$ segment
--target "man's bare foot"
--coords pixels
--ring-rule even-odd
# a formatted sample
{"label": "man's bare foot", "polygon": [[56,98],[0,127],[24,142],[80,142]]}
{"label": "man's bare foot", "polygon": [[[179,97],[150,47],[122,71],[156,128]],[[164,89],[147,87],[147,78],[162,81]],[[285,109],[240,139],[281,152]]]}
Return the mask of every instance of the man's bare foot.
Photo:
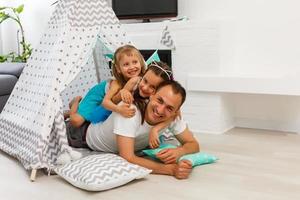
{"label": "man's bare foot", "polygon": [[69,104],[69,108],[71,109],[72,105],[75,103],[79,103],[81,101],[82,97],[81,96],[77,96],[71,100]]}
{"label": "man's bare foot", "polygon": [[192,170],[192,163],[190,161],[186,160],[181,160],[177,165],[175,169],[175,171],[174,176],[178,179],[187,179]]}

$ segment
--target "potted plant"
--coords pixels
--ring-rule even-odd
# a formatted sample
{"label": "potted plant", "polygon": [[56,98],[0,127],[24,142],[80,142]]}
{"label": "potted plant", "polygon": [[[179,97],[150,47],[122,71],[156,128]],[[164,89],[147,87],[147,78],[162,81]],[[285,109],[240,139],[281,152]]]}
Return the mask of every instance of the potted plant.
{"label": "potted plant", "polygon": [[[31,45],[26,42],[24,34],[24,30],[21,22],[19,14],[23,12],[24,5],[21,5],[17,7],[0,7],[0,24],[5,21],[9,20],[9,19],[17,23],[19,29],[17,34],[18,48],[18,52],[11,52],[4,55],[0,55],[0,113],[5,104],[17,81],[24,67],[27,60],[31,54],[32,50]],[[21,51],[19,50],[21,45]]]}
{"label": "potted plant", "polygon": [[[31,45],[26,42],[25,38],[24,31],[20,18],[20,13],[22,13],[25,5],[21,5],[17,7],[0,7],[0,24],[7,20],[12,20],[16,22],[19,28],[19,30],[21,34],[20,40],[17,34],[18,48],[18,52],[11,52],[5,55],[0,55],[0,63],[3,62],[23,62],[25,63],[29,57],[31,55],[32,51]],[[19,48],[21,44],[22,49],[20,53]]]}

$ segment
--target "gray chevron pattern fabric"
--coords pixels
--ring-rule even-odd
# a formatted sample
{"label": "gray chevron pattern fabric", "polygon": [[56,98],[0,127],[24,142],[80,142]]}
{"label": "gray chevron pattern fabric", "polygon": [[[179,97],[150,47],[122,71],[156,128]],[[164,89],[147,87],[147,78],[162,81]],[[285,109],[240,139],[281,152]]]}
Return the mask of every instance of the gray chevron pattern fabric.
{"label": "gray chevron pattern fabric", "polygon": [[172,37],[170,32],[168,28],[168,26],[166,26],[163,30],[161,39],[160,43],[173,50],[175,50],[175,44]]}
{"label": "gray chevron pattern fabric", "polygon": [[73,27],[92,27],[98,25],[109,25],[118,24],[119,22],[116,17],[113,11],[110,7],[107,6],[107,2],[103,0],[78,0],[72,4],[71,7],[71,12],[69,16],[68,16]]}
{"label": "gray chevron pattern fabric", "polygon": [[132,164],[128,162],[119,156],[112,154],[99,154],[97,155],[91,155],[71,163],[69,163],[55,169],[55,172],[73,185],[82,189],[93,191],[98,191],[110,189],[127,183],[135,179],[139,179],[144,177],[149,174],[151,170]]}
{"label": "gray chevron pattern fabric", "polygon": [[67,22],[66,17],[67,10],[70,6],[70,1],[60,1],[57,5],[55,10],[52,15],[49,22],[47,23],[49,24],[57,26],[59,23],[60,25]]}
{"label": "gray chevron pattern fabric", "polygon": [[[42,150],[42,149],[38,152],[43,152],[41,153],[43,154],[39,154],[39,160],[46,162],[47,166],[51,166],[54,167],[56,162],[57,157],[61,154],[66,153],[64,152],[70,153],[72,150],[70,146],[68,144],[67,137],[65,136],[66,130],[66,126],[64,120],[63,115],[61,111],[60,111],[56,114],[55,118],[51,132],[49,136],[49,140],[45,141],[44,140],[45,145],[43,151]],[[36,169],[39,166],[35,166]]]}
{"label": "gray chevron pattern fabric", "polygon": [[[72,97],[79,95],[83,95],[95,82],[92,81],[87,84],[87,80],[95,80],[96,74],[92,68],[94,64],[91,60],[93,49],[96,43],[98,35],[108,38],[106,42],[112,47],[112,51],[121,44],[127,43],[126,35],[121,29],[120,25],[111,8],[108,7],[105,0],[60,0],[56,6],[55,10],[48,23],[47,28],[39,43],[35,48],[22,73],[8,101],[0,115],[0,149],[15,157],[28,169],[51,168],[55,166],[58,156],[64,153],[70,153],[72,151],[68,145],[65,133],[65,126],[62,112],[63,108],[67,108],[68,101]],[[107,67],[101,71],[101,79],[105,73],[110,74],[110,69]]]}
{"label": "gray chevron pattern fabric", "polygon": [[[6,150],[8,154],[14,156],[20,160],[26,169],[28,169],[30,165],[30,163],[35,162],[33,158],[36,152],[36,147],[38,142],[40,138],[40,136],[31,130],[19,126],[13,122],[11,122],[7,120],[2,120],[1,118],[0,128],[1,132],[0,137],[1,145],[1,149]],[[16,153],[15,149],[19,147],[19,151],[20,152]],[[19,156],[22,155],[24,156]]]}
{"label": "gray chevron pattern fabric", "polygon": [[161,143],[174,144],[172,145],[178,146],[180,145],[179,141],[176,138],[173,133],[173,130],[171,128],[167,128],[163,130],[160,133],[160,134],[159,138]]}

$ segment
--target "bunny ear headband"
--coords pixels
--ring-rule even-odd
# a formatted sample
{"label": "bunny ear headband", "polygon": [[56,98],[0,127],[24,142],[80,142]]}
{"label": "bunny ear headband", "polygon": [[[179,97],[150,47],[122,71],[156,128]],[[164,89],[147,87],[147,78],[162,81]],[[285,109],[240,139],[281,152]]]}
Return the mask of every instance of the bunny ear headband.
{"label": "bunny ear headband", "polygon": [[150,63],[150,66],[154,66],[158,68],[164,72],[168,77],[169,80],[172,80],[171,74],[172,76],[172,71],[164,69],[160,66],[158,65],[156,61],[152,61],[154,62]]}

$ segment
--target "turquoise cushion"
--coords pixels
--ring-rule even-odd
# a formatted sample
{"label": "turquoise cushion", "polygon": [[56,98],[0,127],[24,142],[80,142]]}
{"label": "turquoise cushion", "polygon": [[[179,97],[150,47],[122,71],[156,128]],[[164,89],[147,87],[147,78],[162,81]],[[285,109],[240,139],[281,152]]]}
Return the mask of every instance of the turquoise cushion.
{"label": "turquoise cushion", "polygon": [[[179,157],[179,161],[184,160],[189,160],[192,164],[193,168],[194,167],[199,165],[208,164],[215,162],[218,158],[212,155],[202,152],[197,152],[199,153],[189,154],[185,155],[180,158]],[[176,148],[176,146],[175,145],[167,144],[161,144],[158,148],[154,149],[149,149],[143,150],[143,153],[150,157],[154,159],[158,159],[156,156],[156,154],[160,151],[164,149],[171,148]]]}
{"label": "turquoise cushion", "polygon": [[192,164],[193,167],[200,165],[214,163],[218,158],[212,155],[202,152],[197,152],[199,153],[189,154],[185,155],[180,158],[179,161],[184,160],[189,160]]}
{"label": "turquoise cushion", "polygon": [[152,149],[150,149],[142,150],[144,154],[145,153],[148,156],[154,159],[158,159],[156,157],[156,154],[160,151],[164,149],[171,148],[176,148],[176,146],[175,145],[167,144],[161,144],[158,148]]}

